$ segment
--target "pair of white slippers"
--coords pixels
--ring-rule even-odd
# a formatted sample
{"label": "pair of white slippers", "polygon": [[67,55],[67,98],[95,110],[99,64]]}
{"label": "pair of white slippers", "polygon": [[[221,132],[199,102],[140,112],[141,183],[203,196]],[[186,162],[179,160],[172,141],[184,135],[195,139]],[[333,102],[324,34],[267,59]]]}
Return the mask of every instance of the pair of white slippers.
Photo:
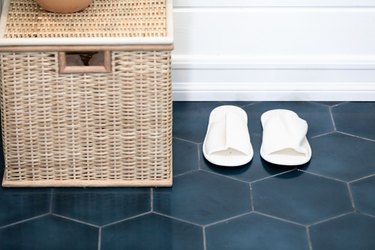
{"label": "pair of white slippers", "polygon": [[[238,107],[230,105],[224,105],[216,108],[211,112],[206,135],[203,145],[203,153],[205,158],[210,162],[216,165],[231,167],[240,166],[246,164],[252,160],[254,154],[247,125],[248,121],[247,115],[245,111]],[[261,117],[261,122],[263,129],[262,145],[259,153],[264,160],[273,164],[288,166],[302,165],[310,161],[312,153],[309,143],[306,137],[308,126],[307,122],[299,117],[295,112],[283,109],[275,109],[263,113]]]}

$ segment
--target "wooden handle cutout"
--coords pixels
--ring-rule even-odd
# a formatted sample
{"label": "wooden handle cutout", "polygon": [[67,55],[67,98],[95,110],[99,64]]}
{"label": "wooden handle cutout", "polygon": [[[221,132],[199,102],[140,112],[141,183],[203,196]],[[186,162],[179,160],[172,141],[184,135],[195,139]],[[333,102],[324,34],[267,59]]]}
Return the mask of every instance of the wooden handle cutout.
{"label": "wooden handle cutout", "polygon": [[58,57],[59,65],[59,74],[74,73],[109,73],[112,71],[111,62],[111,55],[110,51],[97,51],[87,52],[89,51],[81,52],[72,52],[58,52],[59,58]]}

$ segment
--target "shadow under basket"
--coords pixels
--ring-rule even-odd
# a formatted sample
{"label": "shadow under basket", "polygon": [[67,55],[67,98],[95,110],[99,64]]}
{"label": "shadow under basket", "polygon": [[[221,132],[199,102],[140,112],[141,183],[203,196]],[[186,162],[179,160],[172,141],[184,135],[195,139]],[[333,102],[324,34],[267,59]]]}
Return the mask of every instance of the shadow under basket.
{"label": "shadow under basket", "polygon": [[[113,40],[107,39],[98,31],[98,38],[87,23],[87,38],[75,37],[61,39],[61,34],[57,34],[55,39],[50,39],[54,34],[30,39],[21,35],[27,31],[16,28],[30,15],[14,18],[19,13],[18,9],[30,5],[28,10],[37,15],[46,15],[52,17],[57,14],[43,12],[34,6],[34,1],[21,0],[5,1],[5,7],[3,11],[0,45],[1,86],[1,117],[5,163],[3,187],[56,187],[75,186],[79,187],[92,186],[110,187],[117,186],[127,187],[134,186],[172,186],[172,102],[171,79],[171,51],[173,47],[170,33],[171,1],[146,1],[141,5],[136,1],[118,1],[112,8],[139,11],[143,8],[156,10],[144,16],[143,24],[156,29],[159,25],[162,32],[150,32],[143,35],[138,41],[125,26],[122,39],[117,32]],[[71,20],[76,15],[88,16],[97,9],[114,13],[110,8],[104,8],[99,4],[108,4],[112,1],[94,1],[92,5],[83,12],[57,16],[57,22],[64,18]],[[138,19],[136,13],[131,13],[120,23],[127,24],[130,18]],[[150,25],[146,23],[155,20],[163,20],[166,22]],[[57,27],[57,23],[50,23],[51,27]],[[138,8],[132,8],[132,4],[136,4]]]}

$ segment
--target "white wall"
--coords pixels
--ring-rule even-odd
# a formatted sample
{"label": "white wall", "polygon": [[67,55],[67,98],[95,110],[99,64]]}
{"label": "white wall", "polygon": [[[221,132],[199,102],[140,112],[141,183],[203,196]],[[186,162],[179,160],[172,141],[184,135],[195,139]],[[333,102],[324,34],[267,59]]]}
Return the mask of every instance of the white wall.
{"label": "white wall", "polygon": [[173,55],[173,87],[175,100],[375,100],[375,0],[174,0],[175,48]]}
{"label": "white wall", "polygon": [[174,0],[175,50],[173,54],[173,87],[175,100],[370,100],[375,101],[375,0]]}

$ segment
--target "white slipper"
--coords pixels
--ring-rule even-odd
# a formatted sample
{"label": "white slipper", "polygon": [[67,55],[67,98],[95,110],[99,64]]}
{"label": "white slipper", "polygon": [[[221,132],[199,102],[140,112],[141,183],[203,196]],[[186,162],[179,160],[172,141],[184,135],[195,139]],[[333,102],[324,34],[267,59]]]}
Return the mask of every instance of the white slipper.
{"label": "white slipper", "polygon": [[203,155],[208,161],[216,165],[231,167],[244,165],[252,160],[253,156],[253,149],[250,141],[250,137],[247,125],[247,121],[248,121],[246,112],[239,107],[228,105],[216,107],[210,114],[206,136],[203,145]]}
{"label": "white slipper", "polygon": [[308,126],[307,122],[299,117],[295,112],[288,110],[280,109],[276,109],[265,112],[261,117],[261,121],[263,129],[263,136],[260,154],[263,159],[273,164],[290,166],[306,164],[311,158],[312,152],[308,141],[306,137]]}

